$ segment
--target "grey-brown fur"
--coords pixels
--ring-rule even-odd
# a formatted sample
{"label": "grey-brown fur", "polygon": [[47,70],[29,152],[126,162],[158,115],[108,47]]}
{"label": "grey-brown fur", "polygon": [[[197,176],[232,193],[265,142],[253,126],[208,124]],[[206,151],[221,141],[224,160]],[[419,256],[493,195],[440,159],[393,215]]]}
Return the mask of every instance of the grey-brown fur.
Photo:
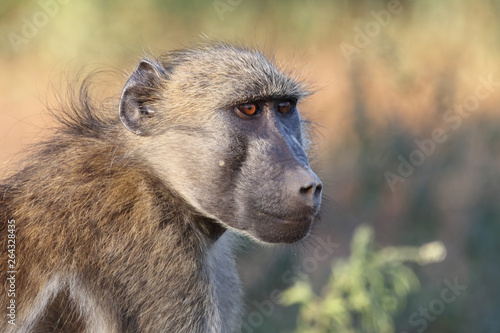
{"label": "grey-brown fur", "polygon": [[[264,117],[275,117],[269,110],[282,100],[298,100],[306,94],[300,83],[283,74],[259,52],[219,42],[169,53],[158,59],[141,63],[126,85],[119,107],[107,111],[92,104],[84,84],[78,100],[72,100],[60,116],[61,126],[51,140],[39,144],[36,149],[19,167],[18,171],[0,184],[1,281],[0,302],[4,310],[9,301],[7,297],[7,220],[16,219],[16,327],[8,324],[6,315],[0,316],[0,328],[10,332],[237,332],[241,308],[241,291],[231,247],[233,233],[238,231],[267,242],[290,243],[305,236],[318,211],[321,186],[309,168],[303,149],[304,143],[302,125],[298,113],[264,121]],[[234,106],[253,101],[263,102],[262,119],[247,122],[234,114]],[[313,181],[314,202],[308,183],[298,187],[292,179],[301,178]]]}

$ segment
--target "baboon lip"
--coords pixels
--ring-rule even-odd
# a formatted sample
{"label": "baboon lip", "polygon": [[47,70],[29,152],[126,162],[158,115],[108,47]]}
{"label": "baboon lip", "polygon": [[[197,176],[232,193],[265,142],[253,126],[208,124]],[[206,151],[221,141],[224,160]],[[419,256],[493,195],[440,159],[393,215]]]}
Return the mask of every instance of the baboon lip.
{"label": "baboon lip", "polygon": [[256,214],[260,216],[273,219],[283,223],[296,224],[302,224],[306,223],[310,224],[316,216],[317,214],[298,215],[294,216],[287,216],[279,215],[259,210],[255,210]]}
{"label": "baboon lip", "polygon": [[[254,227],[257,238],[268,243],[293,243],[305,237],[309,232],[311,225],[316,217],[315,215],[288,217],[281,217],[271,214],[265,212],[259,211],[257,215],[266,219],[264,223],[257,223]],[[258,221],[262,222],[262,220]]]}

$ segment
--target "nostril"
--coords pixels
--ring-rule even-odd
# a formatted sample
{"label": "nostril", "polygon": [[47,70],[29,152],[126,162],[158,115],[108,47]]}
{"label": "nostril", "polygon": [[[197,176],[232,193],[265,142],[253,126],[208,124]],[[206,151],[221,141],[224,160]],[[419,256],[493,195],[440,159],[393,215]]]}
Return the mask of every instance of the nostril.
{"label": "nostril", "polygon": [[314,190],[314,195],[315,197],[319,197],[320,193],[321,195],[322,189],[322,184],[318,184],[316,187],[315,192]]}
{"label": "nostril", "polygon": [[294,169],[286,170],[285,177],[287,190],[291,200],[301,207],[307,208],[307,207],[316,209],[320,205],[323,186],[319,179],[310,168],[302,168],[298,169]]}
{"label": "nostril", "polygon": [[313,191],[314,185],[315,184],[311,184],[307,186],[305,186],[300,188],[300,193],[304,195],[309,194]]}

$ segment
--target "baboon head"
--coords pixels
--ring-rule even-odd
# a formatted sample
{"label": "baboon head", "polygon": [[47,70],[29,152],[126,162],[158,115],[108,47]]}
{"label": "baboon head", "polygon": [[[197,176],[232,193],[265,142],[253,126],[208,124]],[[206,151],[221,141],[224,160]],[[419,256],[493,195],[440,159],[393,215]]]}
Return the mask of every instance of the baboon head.
{"label": "baboon head", "polygon": [[142,60],[125,85],[120,103],[120,118],[128,131],[126,135],[142,158],[150,165],[170,189],[177,193],[201,215],[208,217],[228,228],[240,230],[262,241],[273,243],[290,243],[305,237],[318,214],[321,200],[322,184],[310,167],[305,149],[304,127],[296,103],[307,94],[301,83],[281,72],[258,51],[224,44],[212,44],[195,48],[171,52],[156,60]]}

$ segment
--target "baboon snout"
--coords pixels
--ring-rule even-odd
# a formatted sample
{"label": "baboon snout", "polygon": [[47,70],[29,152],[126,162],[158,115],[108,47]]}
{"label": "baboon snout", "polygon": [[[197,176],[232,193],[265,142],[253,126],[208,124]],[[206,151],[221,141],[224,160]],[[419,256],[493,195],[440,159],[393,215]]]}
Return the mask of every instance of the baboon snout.
{"label": "baboon snout", "polygon": [[318,211],[321,203],[321,197],[323,185],[318,177],[309,167],[296,169],[286,174],[286,181],[288,193],[292,196],[294,203],[309,207],[315,214]]}

